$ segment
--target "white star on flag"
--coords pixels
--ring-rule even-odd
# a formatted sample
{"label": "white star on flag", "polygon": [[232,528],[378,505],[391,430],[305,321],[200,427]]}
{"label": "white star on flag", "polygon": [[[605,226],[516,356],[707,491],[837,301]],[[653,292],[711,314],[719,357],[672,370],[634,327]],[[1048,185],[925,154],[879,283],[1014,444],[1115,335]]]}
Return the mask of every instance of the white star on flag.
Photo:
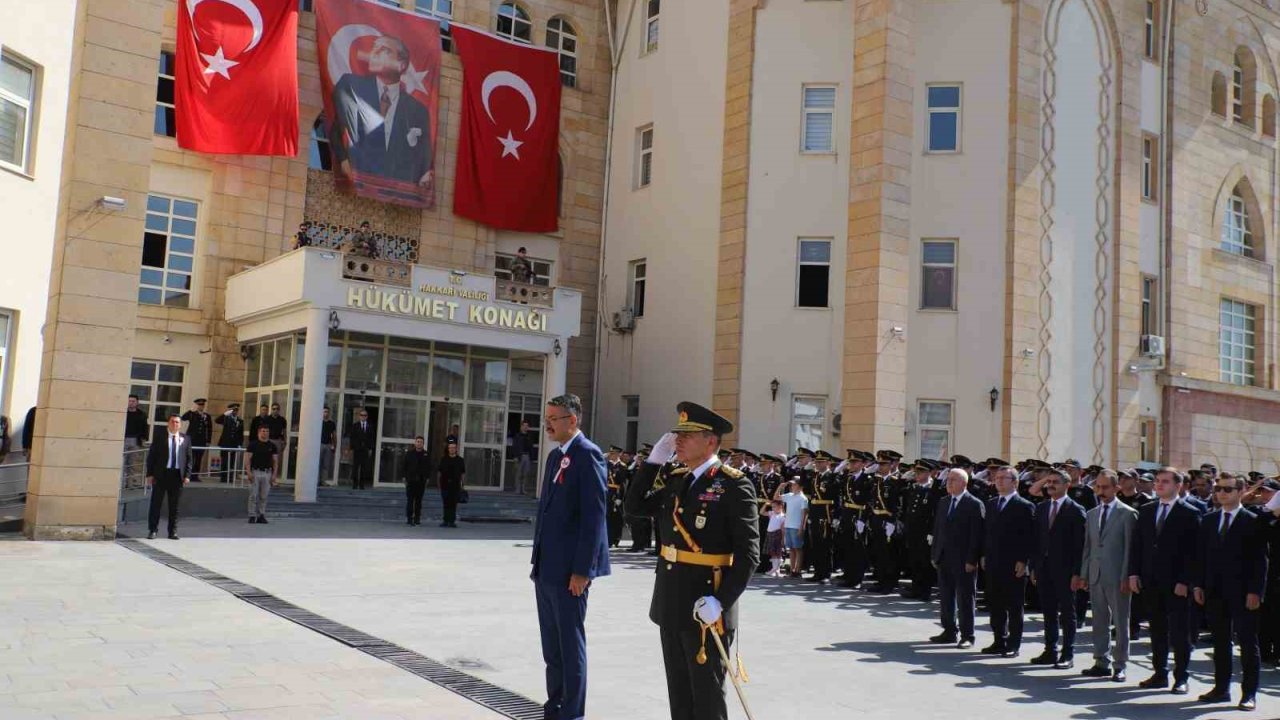
{"label": "white star on flag", "polygon": [[212,55],[201,53],[201,56],[208,62],[207,67],[203,71],[204,74],[218,74],[229,80],[231,79],[228,71],[230,68],[239,64],[238,62],[225,58],[223,48],[219,47],[216,53]]}
{"label": "white star on flag", "polygon": [[411,65],[402,77],[402,82],[406,91],[411,94],[415,92],[420,92],[424,95],[428,94],[424,82],[429,73],[426,69],[419,71]]}
{"label": "white star on flag", "polygon": [[514,139],[510,130],[505,138],[501,137],[497,138],[503,147],[502,158],[512,154],[518,161],[520,158],[518,148],[525,143]]}

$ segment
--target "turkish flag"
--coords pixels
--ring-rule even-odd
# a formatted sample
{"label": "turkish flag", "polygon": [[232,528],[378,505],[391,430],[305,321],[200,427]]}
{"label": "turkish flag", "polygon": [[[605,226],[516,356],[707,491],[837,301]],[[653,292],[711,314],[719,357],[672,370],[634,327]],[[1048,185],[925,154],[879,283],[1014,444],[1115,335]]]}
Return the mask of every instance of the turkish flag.
{"label": "turkish flag", "polygon": [[297,62],[297,0],[179,0],[175,81],[175,109],[178,146],[205,153],[296,156],[299,142]]}
{"label": "turkish flag", "polygon": [[452,32],[463,67],[463,100],[454,194],[454,213],[496,228],[526,232],[552,232],[558,228],[558,139],[561,90],[557,52],[505,40],[454,24]]}

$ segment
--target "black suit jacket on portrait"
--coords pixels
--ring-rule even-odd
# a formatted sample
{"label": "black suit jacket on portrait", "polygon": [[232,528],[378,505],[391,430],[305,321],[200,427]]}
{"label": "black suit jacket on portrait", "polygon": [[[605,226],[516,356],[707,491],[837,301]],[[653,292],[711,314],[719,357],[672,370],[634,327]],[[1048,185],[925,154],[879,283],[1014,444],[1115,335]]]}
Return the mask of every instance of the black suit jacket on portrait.
{"label": "black suit jacket on portrait", "polygon": [[950,511],[952,496],[947,495],[939,499],[935,516],[932,550],[932,561],[940,566],[945,563],[962,569],[965,564],[977,564],[981,558],[985,539],[985,507],[980,500],[966,491],[959,496],[959,501],[954,512]]}
{"label": "black suit jacket on portrait", "polygon": [[1078,573],[1082,559],[1086,527],[1086,514],[1083,507],[1068,497],[1064,497],[1052,527],[1048,526],[1053,500],[1047,499],[1036,507],[1037,543],[1032,558],[1032,569],[1040,576],[1049,577],[1065,583]]}
{"label": "black suit jacket on portrait", "polygon": [[985,563],[987,575],[1003,577],[1013,576],[1015,563],[1020,562],[1029,565],[1037,540],[1034,512],[1035,506],[1029,501],[1015,494],[1008,502],[1003,510],[999,510],[1000,496],[987,503],[986,526]]}
{"label": "black suit jacket on portrait", "polygon": [[[146,473],[147,477],[161,478],[170,464],[169,432],[165,429],[161,429],[155,436],[147,454],[146,467]],[[191,439],[186,435],[179,432],[177,466],[183,479],[189,478],[191,472]]]}
{"label": "black suit jacket on portrait", "polygon": [[1197,510],[1180,500],[1174,500],[1159,532],[1156,526],[1161,505],[1159,501],[1149,503],[1140,508],[1130,548],[1129,575],[1139,577],[1143,586],[1155,589],[1170,590],[1177,584],[1192,585],[1197,549],[1200,516]]}
{"label": "black suit jacket on portrait", "polygon": [[[353,170],[416,184],[432,166],[431,128],[428,109],[401,86],[392,121],[391,136],[387,138],[384,130],[376,77],[347,73],[336,83],[333,93],[335,112],[331,148],[337,162],[349,159]],[[343,144],[344,133],[350,145]]]}
{"label": "black suit jacket on portrait", "polygon": [[1252,512],[1244,508],[1237,508],[1225,536],[1219,533],[1223,512],[1218,510],[1206,515],[1200,526],[1194,585],[1204,590],[1207,595],[1237,602],[1243,602],[1246,594],[1257,594],[1260,598],[1265,594],[1268,562],[1266,540],[1262,533],[1263,525]]}

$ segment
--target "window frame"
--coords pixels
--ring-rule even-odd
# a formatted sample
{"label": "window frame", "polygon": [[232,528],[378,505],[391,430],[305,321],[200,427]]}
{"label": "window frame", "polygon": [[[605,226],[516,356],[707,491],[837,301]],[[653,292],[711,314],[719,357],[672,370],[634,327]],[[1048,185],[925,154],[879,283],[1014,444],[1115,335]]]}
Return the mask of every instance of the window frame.
{"label": "window frame", "polygon": [[1159,5],[1159,0],[1146,0],[1144,11],[1144,59],[1153,62],[1159,62],[1161,41],[1160,34],[1160,25],[1161,9]]}
{"label": "window frame", "polygon": [[645,40],[641,46],[641,57],[646,56],[658,50],[660,42],[660,0],[643,0],[645,4],[644,26]]}
{"label": "window frame", "polygon": [[[940,457],[931,459],[945,459],[953,448],[955,424],[955,400],[919,398],[916,403],[917,420],[916,429],[918,457],[927,457],[924,451],[924,438],[926,432],[945,432],[945,441],[941,447]],[[949,420],[947,424],[929,423],[924,422],[925,415],[924,410],[925,405],[947,406]]]}
{"label": "window frame", "polygon": [[[450,25],[453,20],[453,7],[457,0],[415,0],[414,12],[421,16],[437,20],[440,24],[440,29],[442,52],[453,53],[453,43],[450,29]],[[448,3],[449,10],[445,12],[438,9],[441,3]]]}
{"label": "window frame", "polygon": [[[530,264],[533,270],[532,285],[543,287],[552,287],[552,282],[555,261],[549,259],[537,258],[526,254],[526,259]],[[495,252],[494,271],[494,276],[500,280],[513,281],[509,263],[517,257],[515,253]],[[545,272],[539,272],[539,266],[545,266]],[[505,266],[499,261],[507,261]]]}
{"label": "window frame", "polygon": [[[153,135],[164,137],[176,138],[176,108],[174,103],[165,103],[161,101],[160,96],[161,83],[168,82],[174,87],[171,95],[176,94],[176,52],[162,48],[157,69],[157,82],[155,106],[153,114]],[[174,120],[171,125],[168,121],[168,116],[165,117],[165,132],[159,132],[156,125],[162,108],[172,112]],[[173,67],[173,75],[166,75],[164,72],[166,56]]]}
{"label": "window frame", "polygon": [[1139,455],[1141,461],[1153,463],[1159,462],[1159,425],[1157,419],[1151,416],[1139,416]]}
{"label": "window frame", "polygon": [[[162,266],[145,265],[140,258],[137,303],[141,305],[153,305],[169,308],[195,308],[195,281],[197,273],[199,223],[201,203],[195,199],[153,192],[148,192],[147,204],[144,210],[144,256],[145,254],[145,234],[163,234],[165,238],[165,253]],[[189,237],[191,241],[191,252],[174,252],[173,247],[173,223],[175,219],[190,221],[194,227],[190,236],[179,232],[178,237]],[[191,269],[187,271],[170,268],[170,258],[175,255],[190,258]],[[166,229],[163,233],[147,227],[146,223],[151,216],[162,217],[166,219]],[[195,206],[194,216],[177,215],[174,211],[175,202],[189,203]],[[163,213],[150,209],[152,197],[167,200],[169,209]],[[142,300],[143,290],[160,291],[160,302],[156,303]],[[186,276],[187,286],[183,288],[169,287],[170,276]],[[159,284],[144,281],[143,273],[148,270],[161,272]],[[170,292],[186,299],[185,305],[166,302]]]}
{"label": "window frame", "polygon": [[1144,201],[1151,203],[1159,202],[1159,184],[1161,156],[1159,141],[1158,137],[1151,133],[1143,132],[1141,138],[1141,196]]}
{"label": "window frame", "polygon": [[[958,238],[921,238],[920,273],[921,283],[918,310],[928,312],[958,312]],[[926,304],[926,294],[928,289],[929,269],[951,269],[950,294],[950,307],[932,306]],[[951,263],[927,262],[925,255],[926,246],[931,245],[950,245],[952,249],[952,259]]]}
{"label": "window frame", "polygon": [[627,305],[631,310],[634,318],[638,319],[644,316],[645,305],[647,297],[647,258],[640,258],[628,262]]}
{"label": "window frame", "polygon": [[[1224,252],[1242,257],[1256,258],[1257,254],[1252,232],[1248,200],[1237,185],[1227,197],[1227,205],[1223,210],[1218,248]],[[1235,241],[1236,236],[1240,236],[1240,242]]]}
{"label": "window frame", "polygon": [[[577,88],[578,72],[578,56],[577,49],[580,39],[572,23],[567,19],[561,16],[556,16],[549,20],[545,29],[545,45],[556,51],[558,63],[561,85],[566,88]],[[571,39],[573,43],[573,49],[567,51],[564,47],[565,38]],[[566,71],[564,65],[565,58],[571,59],[573,67],[571,71]],[[553,32],[556,36],[556,43],[552,45],[552,38]],[[558,27],[552,26],[558,23]]]}
{"label": "window frame", "polygon": [[1140,335],[1144,336],[1151,335],[1160,336],[1160,304],[1159,281],[1157,275],[1143,274],[1140,280]]}
{"label": "window frame", "polygon": [[[836,153],[836,110],[838,103],[838,85],[833,83],[807,83],[802,85],[800,141],[800,153],[807,155],[831,155]],[[810,115],[828,115],[830,123],[828,147],[820,149],[808,149],[808,123]],[[832,103],[830,107],[810,106],[808,94],[810,90],[827,90],[832,90]]]}
{"label": "window frame", "polygon": [[[174,411],[181,416],[185,405],[185,383],[188,378],[190,368],[188,364],[176,361],[139,358],[132,358],[130,372],[130,394],[139,395],[139,408],[144,408],[148,418],[148,442],[167,425],[167,414]],[[177,387],[179,399],[176,403],[171,401],[160,402],[157,398],[159,387]],[[182,379],[178,381],[160,379],[160,367],[180,369]],[[149,379],[135,377],[139,365],[151,365],[151,371]],[[159,407],[173,408],[158,417],[156,412]],[[146,400],[138,391],[140,386],[148,389]]]}
{"label": "window frame", "polygon": [[[533,45],[533,26],[532,15],[519,3],[512,0],[505,0],[497,6],[494,14],[495,18],[494,32],[498,37],[521,44]],[[507,18],[511,24],[511,33],[504,33],[500,27],[500,23],[503,18]],[[519,23],[526,25],[527,37],[519,37]],[[511,8],[514,13],[509,15],[503,13],[503,8]]]}
{"label": "window frame", "polygon": [[1230,117],[1233,123],[1243,124],[1245,119],[1244,114],[1244,68],[1238,61],[1233,61],[1230,85]]}
{"label": "window frame", "polygon": [[[958,154],[962,152],[964,90],[962,82],[935,82],[926,84],[925,98],[926,102],[925,143],[925,154],[934,155],[947,155]],[[954,113],[956,118],[955,127],[955,147],[948,149],[937,149],[933,148],[932,125],[933,114]],[[933,88],[955,88],[958,93],[957,105],[953,106],[943,106],[935,107],[929,104],[929,91]]]}
{"label": "window frame", "polygon": [[[322,112],[313,122],[309,140],[308,157],[308,168],[324,172],[332,172],[333,160],[330,139],[325,131],[327,124]],[[319,164],[311,164],[314,159]]]}
{"label": "window frame", "polygon": [[[830,293],[831,289],[832,269],[831,255],[834,243],[831,237],[801,237],[797,239],[796,252],[796,266],[794,304],[797,309],[806,310],[828,310],[832,307]],[[825,301],[823,305],[808,305],[800,303],[803,293],[803,271],[804,267],[823,267],[827,270]],[[825,262],[804,260],[804,248],[806,243],[818,243],[825,244],[827,249],[827,258]]]}
{"label": "window frame", "polygon": [[0,333],[0,412],[5,412],[9,404],[8,393],[10,388],[9,379],[12,364],[10,360],[13,354],[11,349],[17,337],[17,326],[19,314],[18,309],[0,307],[0,318],[6,319],[5,332]]}
{"label": "window frame", "polygon": [[638,444],[640,416],[640,398],[638,394],[622,395],[624,416],[624,432],[625,438],[623,449],[632,452],[638,449]]}
{"label": "window frame", "polygon": [[[1221,297],[1219,315],[1219,378],[1221,382],[1241,386],[1255,386],[1258,380],[1257,374],[1259,339],[1259,327],[1257,305],[1227,297]],[[1240,362],[1240,370],[1222,368],[1224,362],[1230,364]],[[1241,320],[1238,327],[1225,321]],[[1239,348],[1239,357],[1233,352]],[[1237,332],[1240,338],[1234,337]]]}
{"label": "window frame", "polygon": [[18,163],[0,160],[0,166],[27,176],[30,172],[36,129],[36,117],[38,110],[42,77],[41,67],[35,63],[0,47],[0,63],[9,63],[30,73],[30,96],[24,98],[0,87],[0,98],[24,109],[24,124],[17,139],[21,144],[21,156]]}
{"label": "window frame", "polygon": [[[652,175],[655,138],[654,124],[650,123],[636,128],[636,163],[633,189],[639,190],[649,187],[652,183]],[[648,147],[645,146],[646,135],[648,139]]]}
{"label": "window frame", "polygon": [[[795,453],[799,446],[799,431],[801,427],[810,427],[817,426],[817,433],[825,443],[828,433],[828,420],[827,413],[828,397],[824,395],[798,393],[792,395],[791,399],[789,452]],[[797,406],[801,401],[821,405],[816,420],[810,415],[800,416],[797,412]]]}

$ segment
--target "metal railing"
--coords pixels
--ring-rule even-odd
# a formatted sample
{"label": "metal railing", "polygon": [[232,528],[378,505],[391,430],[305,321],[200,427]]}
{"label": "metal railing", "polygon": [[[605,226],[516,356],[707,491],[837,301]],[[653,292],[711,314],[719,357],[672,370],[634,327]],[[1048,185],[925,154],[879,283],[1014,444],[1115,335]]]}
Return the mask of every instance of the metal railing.
{"label": "metal railing", "polygon": [[553,304],[554,290],[550,287],[501,279],[496,280],[496,299],[526,305],[551,308]]}
{"label": "metal railing", "polygon": [[[229,487],[244,487],[248,484],[244,476],[244,468],[246,452],[243,448],[197,447],[191,450],[205,450],[202,466],[192,472],[192,481]],[[137,448],[123,451],[120,494],[121,502],[149,494],[150,489],[146,481],[146,455],[149,448]],[[223,453],[227,453],[229,467],[223,468]]]}
{"label": "metal railing", "polygon": [[26,462],[0,465],[0,506],[19,505],[25,503],[27,492],[30,464]]}

